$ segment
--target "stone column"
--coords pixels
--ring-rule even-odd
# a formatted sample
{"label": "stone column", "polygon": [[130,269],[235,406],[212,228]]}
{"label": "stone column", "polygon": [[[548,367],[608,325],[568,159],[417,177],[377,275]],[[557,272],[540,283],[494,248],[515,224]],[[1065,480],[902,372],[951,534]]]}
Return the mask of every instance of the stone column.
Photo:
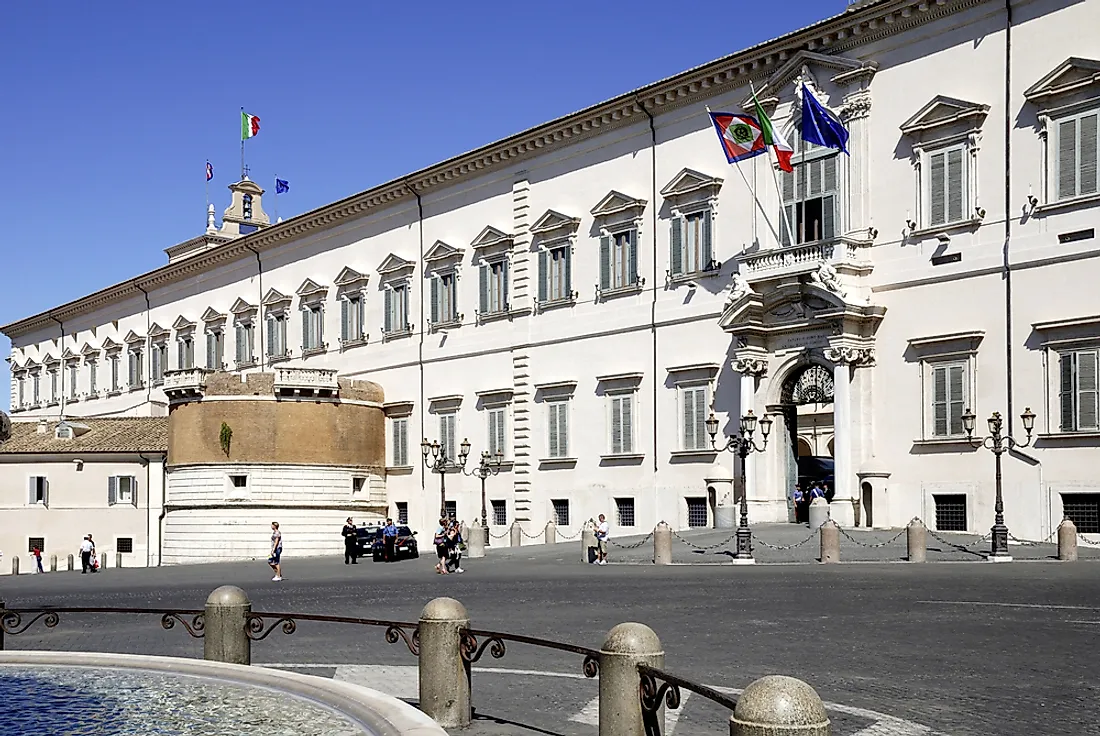
{"label": "stone column", "polygon": [[824,353],[826,358],[834,363],[833,373],[834,385],[834,473],[835,479],[834,494],[831,504],[831,517],[842,527],[851,528],[855,526],[856,505],[859,501],[855,488],[856,483],[855,472],[852,462],[852,434],[851,363],[859,357],[860,351],[846,347],[829,347]]}
{"label": "stone column", "polygon": [[671,528],[664,522],[660,522],[656,527],[653,533],[653,562],[657,565],[668,565],[672,564],[672,535]]}
{"label": "stone column", "polygon": [[1078,557],[1077,542],[1077,529],[1074,523],[1069,518],[1065,518],[1059,526],[1057,530],[1058,546],[1058,559],[1061,561],[1077,561]]}
{"label": "stone column", "polygon": [[[640,676],[637,671],[637,664],[644,664],[661,669],[664,664],[664,652],[660,640],[652,629],[640,623],[623,623],[616,626],[609,632],[600,652],[599,699],[599,736],[645,736],[646,732],[643,720],[639,695]],[[660,732],[664,732],[663,721],[664,713],[662,708],[657,715]]]}
{"label": "stone column", "polygon": [[470,625],[469,615],[463,604],[453,598],[441,597],[428,602],[420,616],[418,630],[420,649],[418,660],[419,672],[419,697],[420,709],[445,729],[462,728],[470,725],[472,718],[470,679],[470,664],[461,657],[461,631]]}
{"label": "stone column", "polygon": [[50,572],[57,572],[57,555],[50,555]]}
{"label": "stone column", "polygon": [[510,547],[518,547],[522,546],[522,528],[518,521],[513,523],[510,529]]}
{"label": "stone column", "polygon": [[469,529],[469,536],[467,539],[467,547],[466,556],[471,559],[477,559],[485,557],[485,551],[487,531],[483,526],[477,524]]}
{"label": "stone column", "polygon": [[586,524],[582,532],[581,539],[581,563],[589,563],[589,549],[596,547],[596,539],[594,530],[590,526]]}
{"label": "stone column", "polygon": [[549,521],[544,530],[544,544],[555,544],[557,541],[557,526],[553,521]]}
{"label": "stone column", "polygon": [[[761,413],[755,411],[757,379],[767,375],[767,357],[760,355],[741,355],[733,361],[733,366],[740,376],[740,391],[739,414],[735,419],[734,426],[739,426],[739,420],[751,410],[760,417]],[[750,453],[746,459],[745,470],[745,486],[743,490],[747,495],[750,504],[766,500],[757,495],[756,468],[755,453]],[[754,521],[753,516],[750,509],[750,522]],[[755,437],[759,442],[759,435]]]}
{"label": "stone column", "polygon": [[909,562],[922,563],[926,561],[926,526],[918,519],[913,519],[907,527],[907,557]]}
{"label": "stone column", "polygon": [[251,603],[245,591],[235,586],[225,585],[216,589],[209,595],[205,605],[204,624],[204,660],[249,665],[251,640],[247,637],[248,616],[251,612]]}

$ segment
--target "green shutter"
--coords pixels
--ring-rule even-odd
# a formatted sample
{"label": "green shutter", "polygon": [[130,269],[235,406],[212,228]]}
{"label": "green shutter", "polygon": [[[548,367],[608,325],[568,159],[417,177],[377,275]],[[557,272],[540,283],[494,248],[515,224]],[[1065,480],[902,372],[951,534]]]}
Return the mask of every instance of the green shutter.
{"label": "green shutter", "polygon": [[539,250],[539,275],[538,298],[539,302],[545,302],[548,296],[549,278],[549,253],[545,250]]}
{"label": "green shutter", "polygon": [[781,222],[781,241],[783,246],[788,246],[792,244],[792,236],[797,227],[796,219],[797,211],[797,205],[793,203],[784,205],[780,218]]}
{"label": "green shutter", "polygon": [[310,311],[307,309],[301,311],[302,319],[302,344],[304,350],[315,346],[312,339],[312,322],[310,318]]}
{"label": "green shutter", "polygon": [[933,382],[932,397],[933,409],[933,435],[939,437],[948,436],[948,407],[947,384],[947,367],[935,367],[932,372]]}
{"label": "green shutter", "polygon": [[694,416],[695,414],[695,401],[694,390],[690,389],[685,389],[681,392],[683,427],[683,450],[692,450],[697,449],[696,445],[695,424]]}
{"label": "green shutter", "polygon": [[500,307],[502,311],[508,311],[509,307],[508,298],[509,300],[509,276],[510,270],[509,261],[506,259],[501,262],[501,275],[500,279],[501,287],[501,292],[500,296],[501,302]]}
{"label": "green shutter", "polygon": [[946,155],[943,151],[929,156],[929,209],[930,217],[929,224],[933,226],[946,223],[947,204],[946,199]]}
{"label": "green shutter", "polygon": [[947,222],[955,222],[965,219],[966,215],[964,204],[966,199],[965,190],[965,177],[963,151],[960,147],[947,152]]}
{"label": "green shutter", "polygon": [[559,404],[552,403],[548,405],[548,457],[559,457],[558,440],[558,429],[557,416]]}
{"label": "green shutter", "polygon": [[1098,188],[1098,120],[1099,116],[1094,114],[1081,117],[1080,124],[1079,184],[1078,193],[1082,195],[1097,193]]}
{"label": "green shutter", "polygon": [[115,475],[108,478],[108,504],[111,506],[115,505],[117,501],[117,483],[118,479]]}
{"label": "green shutter", "polygon": [[702,238],[701,251],[702,263],[700,264],[703,269],[709,268],[713,259],[712,236],[712,213],[710,209],[703,211],[702,230]]}
{"label": "green shutter", "polygon": [[571,258],[572,248],[569,244],[562,248],[564,260],[564,287],[562,297],[566,299],[571,298],[573,287],[571,275]]}
{"label": "green shutter", "polygon": [[347,341],[350,339],[349,308],[349,302],[347,298],[341,299],[341,341]]}
{"label": "green shutter", "polygon": [[441,278],[433,276],[430,280],[431,286],[430,292],[431,304],[430,315],[433,324],[440,322],[441,310],[441,302],[442,282]]}
{"label": "green shutter", "polygon": [[1077,175],[1077,134],[1078,122],[1076,118],[1058,123],[1058,199],[1075,197],[1077,193],[1076,181]]}
{"label": "green shutter", "polygon": [[605,235],[600,238],[600,288],[606,290],[611,288],[611,238]]}
{"label": "green shutter", "polygon": [[1060,357],[1060,427],[1062,432],[1069,432],[1077,430],[1076,415],[1076,395],[1074,378],[1076,373],[1076,355],[1072,353],[1062,353]]}
{"label": "green shutter", "polygon": [[505,434],[506,422],[506,410],[502,408],[497,410],[497,416],[495,442],[496,444],[495,451],[499,451],[503,455],[506,451],[506,438]]}
{"label": "green shutter", "polygon": [[683,225],[683,218],[679,216],[671,217],[670,224],[670,252],[671,274],[678,275],[683,273],[683,250],[682,243],[683,233],[682,229]]}
{"label": "green shutter", "polygon": [[627,453],[633,452],[633,435],[632,422],[633,418],[632,414],[633,398],[631,393],[620,398],[621,404],[621,412],[622,452]]}
{"label": "green shutter", "polygon": [[821,235],[822,239],[827,239],[835,237],[836,225],[835,226],[836,214],[836,195],[829,195],[822,198],[822,231]]}
{"label": "green shutter", "polygon": [[394,331],[393,316],[393,301],[394,295],[392,289],[384,289],[384,331],[388,333]]}
{"label": "green shutter", "polygon": [[955,365],[948,368],[948,390],[949,434],[954,435],[960,435],[964,433],[961,418],[965,410],[965,380],[966,370],[964,365]]}
{"label": "green shutter", "polygon": [[488,313],[490,309],[489,298],[489,284],[491,272],[491,266],[487,263],[483,262],[479,268],[479,312],[483,315]]}
{"label": "green shutter", "polygon": [[610,454],[622,454],[622,397],[612,397],[611,402],[611,441]]}
{"label": "green shutter", "polygon": [[838,189],[838,180],[837,171],[839,155],[833,155],[823,160],[823,193],[834,192]]}
{"label": "green shutter", "polygon": [[636,229],[630,231],[629,235],[627,271],[626,276],[626,285],[632,285],[637,284],[639,280],[638,267],[638,232]]}
{"label": "green shutter", "polygon": [[1078,416],[1077,429],[1082,430],[1098,430],[1098,351],[1082,351],[1077,353],[1077,392],[1078,396],[1077,409]]}

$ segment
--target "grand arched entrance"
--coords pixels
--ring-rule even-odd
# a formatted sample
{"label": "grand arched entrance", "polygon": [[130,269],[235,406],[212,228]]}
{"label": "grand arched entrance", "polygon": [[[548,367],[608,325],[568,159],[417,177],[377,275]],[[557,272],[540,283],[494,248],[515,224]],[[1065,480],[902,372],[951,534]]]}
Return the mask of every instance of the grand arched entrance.
{"label": "grand arched entrance", "polygon": [[815,482],[825,490],[827,499],[831,501],[835,487],[833,454],[834,438],[834,379],[832,370],[818,363],[809,362],[797,366],[789,372],[782,385],[777,413],[783,417],[782,433],[777,433],[777,449],[780,454],[783,472],[781,478],[788,509],[788,521],[801,521],[804,513],[795,508],[792,498],[797,483],[806,494]]}

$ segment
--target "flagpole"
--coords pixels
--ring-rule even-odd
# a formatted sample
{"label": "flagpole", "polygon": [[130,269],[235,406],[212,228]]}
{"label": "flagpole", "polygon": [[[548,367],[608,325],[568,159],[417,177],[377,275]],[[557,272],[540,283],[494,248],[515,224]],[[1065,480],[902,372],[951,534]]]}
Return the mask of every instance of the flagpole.
{"label": "flagpole", "polygon": [[[204,218],[209,209],[210,200],[209,197],[209,183],[210,179],[207,174],[208,168],[204,172],[205,186],[206,206],[204,210]],[[210,164],[208,158],[207,160],[207,168]]]}
{"label": "flagpole", "polygon": [[[771,222],[767,213],[756,194],[755,189],[750,183],[748,179],[745,175],[738,162],[734,164],[734,168],[738,171],[751,195],[764,218],[765,222],[773,234],[779,239],[779,236]],[[711,111],[708,104],[705,108],[709,115]]]}
{"label": "flagpole", "polygon": [[[768,163],[768,167],[771,171],[773,181],[775,185],[780,206],[781,214],[789,236],[792,246],[795,241],[795,234],[790,222],[786,209],[784,205],[782,192],[776,172],[776,168],[772,163],[770,156],[767,156]],[[754,102],[759,104],[753,84],[750,79],[750,89]],[[777,240],[780,247],[784,246],[783,245],[782,237],[777,235]]]}
{"label": "flagpole", "polygon": [[[245,138],[243,132],[243,128],[242,126],[241,147],[241,179],[245,179]],[[244,109],[242,105],[241,110],[241,117],[242,125],[243,127],[244,113]]]}
{"label": "flagpole", "polygon": [[275,188],[274,209],[275,221],[278,222],[278,195],[279,193],[278,178],[276,174],[275,179]]}

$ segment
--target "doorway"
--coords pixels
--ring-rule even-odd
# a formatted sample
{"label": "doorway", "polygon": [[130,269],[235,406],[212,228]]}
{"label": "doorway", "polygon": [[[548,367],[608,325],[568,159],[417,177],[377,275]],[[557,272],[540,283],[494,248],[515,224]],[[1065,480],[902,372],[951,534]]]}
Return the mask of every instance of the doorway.
{"label": "doorway", "polygon": [[[787,501],[789,522],[800,522],[806,518],[811,489],[820,487],[829,502],[834,494],[833,429],[833,379],[831,370],[814,362],[797,367],[790,372],[782,387],[780,411],[784,424],[782,455],[784,459],[783,485]],[[794,496],[796,485],[801,489],[804,498],[800,507],[795,507]]]}

